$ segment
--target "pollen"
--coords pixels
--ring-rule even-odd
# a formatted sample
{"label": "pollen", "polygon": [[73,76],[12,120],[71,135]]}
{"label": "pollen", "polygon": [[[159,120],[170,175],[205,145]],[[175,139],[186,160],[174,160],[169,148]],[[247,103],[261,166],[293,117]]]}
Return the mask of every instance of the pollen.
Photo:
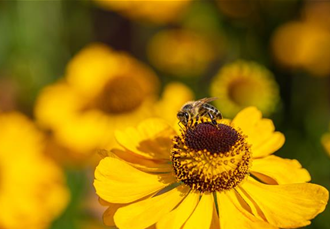
{"label": "pollen", "polygon": [[171,158],[177,180],[191,187],[192,189],[203,193],[206,192],[222,191],[232,189],[242,182],[249,172],[251,161],[251,152],[250,147],[241,131],[227,124],[214,124],[207,122],[203,122],[187,128],[182,131],[181,135],[174,137]]}

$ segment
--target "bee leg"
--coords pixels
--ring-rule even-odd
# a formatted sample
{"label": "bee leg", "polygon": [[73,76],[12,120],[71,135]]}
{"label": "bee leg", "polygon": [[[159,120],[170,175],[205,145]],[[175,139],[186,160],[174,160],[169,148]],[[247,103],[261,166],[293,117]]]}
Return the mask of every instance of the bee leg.
{"label": "bee leg", "polygon": [[199,119],[199,115],[196,116],[195,125],[194,125],[195,127],[198,123]]}
{"label": "bee leg", "polygon": [[181,130],[183,130],[182,126],[181,125],[181,121],[179,121],[178,124]]}
{"label": "bee leg", "polygon": [[214,116],[210,113],[208,113],[209,116],[211,120],[213,125],[217,125],[217,122]]}

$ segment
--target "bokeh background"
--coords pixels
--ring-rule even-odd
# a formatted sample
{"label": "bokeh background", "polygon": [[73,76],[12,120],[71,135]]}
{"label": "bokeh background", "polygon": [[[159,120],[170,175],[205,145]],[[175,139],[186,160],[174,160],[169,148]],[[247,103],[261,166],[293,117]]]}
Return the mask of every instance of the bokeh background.
{"label": "bokeh background", "polygon": [[[219,108],[225,117],[231,118],[243,107],[254,105],[263,111],[264,116],[272,119],[277,129],[286,135],[286,143],[277,153],[280,157],[297,159],[311,174],[312,182],[330,188],[330,1],[309,1],[227,0],[209,1],[205,0],[169,1],[21,1],[0,1],[0,116],[15,111],[29,118],[29,122],[43,135],[44,153],[61,171],[65,180],[64,185],[70,197],[55,216],[50,216],[50,222],[39,228],[65,229],[84,228],[104,228],[102,221],[103,208],[98,202],[92,185],[94,168],[103,153],[96,149],[111,147],[108,139],[113,138],[114,129],[139,123],[138,117],[160,116],[175,124],[175,113],[186,100],[195,98],[218,97],[214,104]],[[330,229],[330,208],[315,218],[307,229]],[[142,106],[140,100],[128,108],[122,105],[131,102],[131,97],[137,97],[136,88],[143,89],[146,107],[143,114],[129,113],[137,106]],[[118,76],[118,88],[105,83]],[[6,174],[0,163],[0,196],[3,188],[1,176]],[[106,116],[105,128],[94,128],[93,123],[102,123]],[[1,151],[2,139],[0,134],[0,155],[16,152]],[[119,98],[104,107],[107,99],[117,97]],[[93,86],[102,87],[104,91],[94,92]],[[107,136],[104,141],[90,140]],[[5,162],[15,164],[16,157]],[[22,139],[12,139],[19,146]],[[83,116],[89,110],[90,120]],[[134,81],[139,77],[145,81]],[[81,105],[78,110],[73,104]],[[84,104],[79,100],[92,102]],[[28,167],[23,161],[21,167]],[[91,126],[85,128],[87,121]]]}

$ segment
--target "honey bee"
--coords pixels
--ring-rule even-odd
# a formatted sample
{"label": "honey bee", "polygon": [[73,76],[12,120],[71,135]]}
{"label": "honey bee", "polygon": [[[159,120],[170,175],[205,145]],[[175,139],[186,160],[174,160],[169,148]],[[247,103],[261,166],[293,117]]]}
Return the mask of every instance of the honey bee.
{"label": "honey bee", "polygon": [[180,110],[177,114],[177,118],[179,119],[179,123],[181,123],[185,126],[188,126],[188,124],[193,122],[193,119],[197,119],[195,120],[198,121],[200,117],[207,117],[211,119],[212,124],[216,125],[217,124],[216,120],[218,119],[222,119],[222,115],[218,109],[207,103],[218,99],[215,97],[211,97],[213,98],[205,98],[195,101],[190,101],[184,104]]}

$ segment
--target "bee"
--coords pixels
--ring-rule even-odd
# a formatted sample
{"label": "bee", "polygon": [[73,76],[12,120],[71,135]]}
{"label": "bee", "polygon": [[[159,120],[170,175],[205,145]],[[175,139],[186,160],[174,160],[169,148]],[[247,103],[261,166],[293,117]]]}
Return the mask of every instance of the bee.
{"label": "bee", "polygon": [[217,99],[216,97],[211,97],[213,98],[205,98],[195,101],[190,101],[184,104],[180,110],[177,114],[177,118],[179,119],[179,123],[181,123],[185,126],[187,127],[189,123],[192,123],[195,118],[197,122],[198,121],[200,117],[207,117],[211,119],[212,124],[216,125],[217,124],[216,120],[218,119],[222,119],[222,115],[218,109],[208,103]]}

